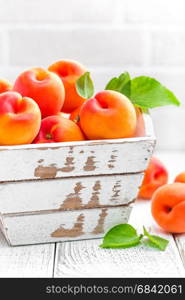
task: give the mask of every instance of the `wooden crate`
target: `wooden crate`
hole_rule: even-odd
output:
[[[150,117],[147,113],[144,117],[146,136],[123,139],[89,141],[48,144],[12,146],[1,146],[0,151],[0,226],[6,238],[10,245],[18,245],[73,240],[102,237],[107,230],[118,223],[124,223],[128,221],[132,206],[136,197],[143,178],[143,173],[147,166],[155,145],[155,138]]]

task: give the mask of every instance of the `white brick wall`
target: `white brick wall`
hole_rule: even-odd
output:
[[[1,32],[0,35],[0,67],[1,65],[2,63],[3,65],[3,40]]]
[[[166,67],[173,66],[178,67],[185,66],[185,31],[183,30],[159,30],[161,31],[152,32],[152,44],[151,46],[153,50],[152,55],[152,63],[157,66],[168,66]]]
[[[184,4],[184,0],[142,0],[137,1],[133,0],[128,0],[127,12],[126,13],[127,18],[128,22],[131,22],[136,24],[140,23],[144,24],[142,23],[153,25],[163,25],[170,24],[174,25],[179,24],[184,24],[184,10],[185,8]]]
[[[113,22],[116,16],[117,6],[117,1],[113,0],[90,0],[92,1],[78,0],[16,0],[0,0],[0,20],[3,22],[15,22],[19,23],[23,22],[36,23],[62,23],[87,22],[106,23]]]
[[[10,63],[11,65],[40,64],[49,64],[53,61],[62,57],[67,58],[73,58],[83,62],[84,64],[89,65],[106,66],[119,67],[121,63],[124,67],[125,64],[141,65],[144,63],[145,45],[144,35],[139,30],[103,28],[88,28],[82,27],[78,28],[57,29],[36,29],[14,30],[9,32],[10,42]],[[137,56],[135,50],[137,47]]]
[[[158,149],[185,149],[185,137],[184,133],[185,119],[185,0],[179,0],[62,0],[0,0],[0,77],[5,77],[13,81],[22,70],[32,66],[41,66],[46,67],[56,60],[63,58],[73,58],[83,63],[91,70],[97,89],[102,89],[110,78],[126,70],[130,71],[132,76],[141,75],[147,75],[155,77],[175,92],[183,104],[181,108],[170,107],[157,109],[152,112],[158,139]]]

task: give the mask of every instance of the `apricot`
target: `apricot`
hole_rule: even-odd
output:
[[[44,118],[41,123],[41,127],[39,132],[35,140],[34,139],[34,143],[52,143],[61,142],[76,141],[80,141],[84,140],[84,138],[83,134],[78,126],[72,121],[68,119],[61,116],[50,116],[45,118]]]
[[[19,93],[11,91],[0,94],[0,145],[13,145],[28,144],[32,142],[38,133],[40,128],[41,120],[41,115],[40,110],[36,102],[31,99],[26,97],[22,97]]]
[[[185,172],[181,172],[181,173],[177,175],[174,181],[174,182],[178,182],[185,183]]]
[[[20,74],[16,80],[14,85],[13,90],[19,92],[23,96],[30,97],[36,101],[39,106],[41,111],[42,117],[44,117],[57,114],[61,109],[63,105],[64,101],[65,93],[63,84],[60,79],[57,75],[44,69],[40,68],[34,68]]]
[[[65,89],[65,100],[62,109],[63,112],[70,113],[75,109],[84,103],[85,99],[78,95],[75,84],[78,78],[83,75],[86,71],[85,67],[79,63],[75,61],[69,60],[60,60],[62,61],[58,61],[53,64],[49,66],[48,70],[53,72],[57,74],[61,79],[64,85]]]
[[[145,136],[145,128],[143,116],[141,109],[139,107],[135,107],[136,115],[137,120],[135,133],[134,136],[136,137]],[[69,117],[69,119],[73,121],[78,124],[79,127],[80,125],[80,112],[82,105],[78,107],[73,111],[72,111]]]
[[[143,114],[140,108],[139,107],[135,107],[137,120],[136,128],[135,133],[135,137],[141,137],[145,136],[145,128]]]
[[[69,119],[80,125],[80,121],[79,123],[80,119],[80,111],[82,106],[77,107],[76,109],[72,111],[69,117]]]
[[[165,230],[169,232],[176,233],[185,233],[185,184],[181,183],[173,183],[171,184],[165,185],[159,188],[154,194],[152,198],[151,212],[155,220],[158,224],[160,226]]]
[[[87,138],[91,140],[102,139],[107,139],[126,138],[131,137],[134,135],[136,128],[136,114],[134,106],[128,98],[122,94],[118,92],[110,90],[104,90],[104,91],[97,93],[94,98],[87,100],[82,106],[80,112],[80,125]]]
[[[0,79],[0,94],[4,92],[6,92],[12,90],[12,86],[10,82],[8,80],[4,79]]]
[[[147,199],[151,199],[152,196],[155,191],[161,186],[167,183],[168,181],[168,172],[166,168],[162,162],[158,159],[156,157],[152,157],[149,164],[147,169],[145,172],[144,178],[141,186],[140,189],[138,197],[140,198]]]

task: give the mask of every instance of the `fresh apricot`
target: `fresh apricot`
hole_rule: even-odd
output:
[[[19,92],[23,96],[30,97],[37,102],[39,106],[41,111],[42,117],[45,117],[50,115],[54,115],[61,111],[64,101],[65,93],[63,84],[60,79],[57,75],[42,68],[34,68],[20,74],[16,80],[14,85],[13,90]]]
[[[13,145],[28,144],[32,142],[38,133],[40,128],[41,120],[41,115],[40,110],[36,102],[31,99],[26,97],[22,97],[19,93],[10,91],[0,94],[0,145]]]
[[[4,79],[0,79],[0,94],[4,92],[6,92],[12,90],[12,86],[10,82],[8,80]]]
[[[79,120],[80,122],[80,118],[79,114],[80,116],[80,111],[82,106],[80,106],[78,107],[74,110],[71,112],[69,119],[75,122],[75,123],[79,123],[80,124]]]
[[[178,182],[185,183],[185,172],[181,172],[181,173],[177,175],[174,181],[174,182]]]
[[[136,129],[136,114],[134,106],[128,98],[122,94],[118,92],[110,90],[105,90],[98,93],[92,98],[86,101],[82,106],[80,112],[80,125],[87,138],[91,140],[102,139],[109,139],[124,138],[133,137]]]
[[[161,186],[167,183],[168,181],[168,172],[166,168],[162,162],[158,159],[156,157],[152,157],[150,161],[147,169],[145,172],[144,178],[141,186],[140,189],[138,197],[140,198],[147,199],[151,199],[152,196],[155,191]]]
[[[39,132],[35,140],[34,139],[34,143],[52,143],[61,142],[76,141],[80,141],[84,140],[84,138],[83,134],[78,126],[72,121],[68,119],[61,116],[50,116],[45,118],[44,118],[41,123],[41,127]]]
[[[78,95],[75,84],[78,78],[83,75],[86,71],[85,67],[79,63],[75,61],[69,60],[62,60],[56,62],[49,66],[48,70],[53,72],[57,74],[61,79],[64,85],[65,89],[65,100],[62,109],[63,112],[70,113],[79,106],[85,101],[85,99]]]
[[[143,115],[142,111],[139,107],[135,107],[137,120],[136,128],[135,133],[135,137],[140,137],[145,136],[145,127]]]
[[[185,233],[185,184],[181,183],[173,183],[171,184],[165,185],[159,188],[154,194],[152,198],[152,203],[151,208],[152,214],[155,220],[158,224],[160,226],[164,229],[169,232],[176,233]]]

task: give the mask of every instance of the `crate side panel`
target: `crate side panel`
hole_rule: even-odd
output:
[[[12,183],[0,183],[0,211],[2,214],[28,212],[48,210],[72,210],[84,208],[89,208],[105,206],[112,206],[124,204],[130,202],[137,197],[138,189],[142,181],[143,173],[137,173],[139,174],[121,175],[99,176],[68,178],[34,181],[28,181]]]
[[[21,245],[43,243],[76,240],[95,238],[102,237],[107,230],[118,224],[127,222],[131,211],[132,205],[127,205],[129,206],[110,208],[88,209],[76,211],[69,211],[46,214],[28,215],[9,217],[4,217],[3,223],[6,229],[6,235],[10,244],[13,245]]]
[[[64,177],[87,176],[91,175],[133,173],[144,171],[146,168],[153,151],[155,142],[154,140],[138,140],[130,142],[100,143],[94,143],[87,145],[66,146],[66,147],[58,146],[60,147],[23,148],[11,150],[0,150],[0,182],[35,179],[60,178]]]

